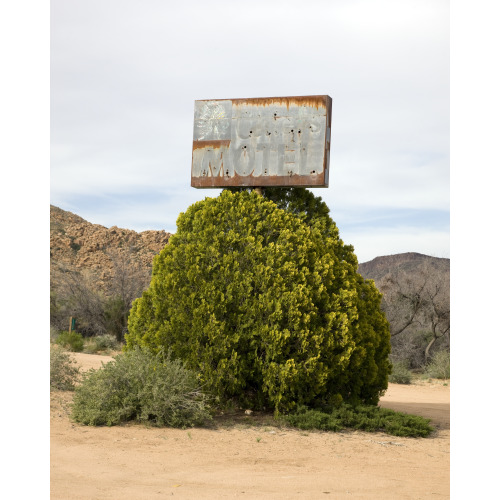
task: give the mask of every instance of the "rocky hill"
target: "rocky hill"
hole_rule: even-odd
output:
[[[138,233],[132,230],[119,228],[115,226],[108,228],[101,225],[90,223],[79,216],[51,205],[50,210],[50,242],[51,280],[55,279],[55,271],[59,268],[64,267],[71,270],[84,271],[91,274],[98,288],[103,288],[112,273],[112,257],[122,254],[127,256],[139,266],[145,269],[151,269],[153,257],[168,243],[170,233],[160,230],[149,230]]]

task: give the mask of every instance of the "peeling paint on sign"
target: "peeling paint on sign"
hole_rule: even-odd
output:
[[[198,188],[217,188],[233,186],[285,186],[328,187],[331,125],[331,97],[324,95],[315,96],[212,100],[195,101],[191,186]]]

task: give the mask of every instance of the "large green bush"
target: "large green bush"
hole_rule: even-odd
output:
[[[288,410],[298,405],[344,400],[376,403],[387,386],[390,343],[388,323],[380,310],[380,295],[371,281],[365,281],[357,272],[357,261],[352,248],[343,244],[334,223],[327,215],[312,217],[295,205],[293,210],[279,209],[276,203],[254,193],[225,191],[217,198],[208,198],[193,205],[178,218],[176,233],[154,261],[151,286],[133,305],[129,319],[128,349],[138,346],[159,350],[167,348],[189,368],[196,371],[205,387],[224,401],[232,398],[247,406]]]
[[[193,373],[185,369],[179,360],[172,360],[161,352],[155,355],[145,350],[136,349],[116,356],[115,360],[104,365],[98,370],[93,369],[85,373],[81,384],[76,388],[72,410],[72,418],[77,422],[87,425],[114,425],[131,420],[135,420],[161,426],[185,427],[203,424],[210,416],[206,396],[199,390],[198,381]]]

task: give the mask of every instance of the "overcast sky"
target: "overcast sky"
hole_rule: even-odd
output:
[[[194,100],[212,99],[312,95],[327,94],[332,97],[332,139],[329,188],[311,190],[327,203],[344,243],[353,244],[360,263],[382,255],[413,251],[440,257],[449,257],[450,182],[449,123],[449,2],[444,0],[381,0],[237,1],[93,0],[51,0],[51,156],[50,179],[52,204],[77,214],[92,223],[137,230],[162,229],[175,233],[177,216],[192,203],[208,196],[217,196],[220,190],[199,190],[190,187]]]

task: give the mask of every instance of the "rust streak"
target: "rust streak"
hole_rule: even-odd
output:
[[[191,178],[191,187],[204,188],[246,186],[250,187],[255,186],[261,187],[272,186],[291,186],[314,187],[323,187],[324,181],[324,172],[314,175],[299,175],[295,174],[291,175],[271,176],[241,176],[235,173],[230,177],[222,176],[208,177],[201,177]]]
[[[205,141],[201,140],[199,141],[193,141],[193,150],[200,149],[210,148],[215,149],[219,149],[223,147],[229,148],[231,140],[207,140]]]
[[[230,100],[234,106],[248,105],[259,106],[286,105],[287,109],[292,105],[315,107],[317,110],[320,107],[328,109],[329,100],[332,100],[326,95],[316,95],[312,96],[300,96],[278,97],[254,98],[219,99],[209,99],[205,101],[225,101]]]

